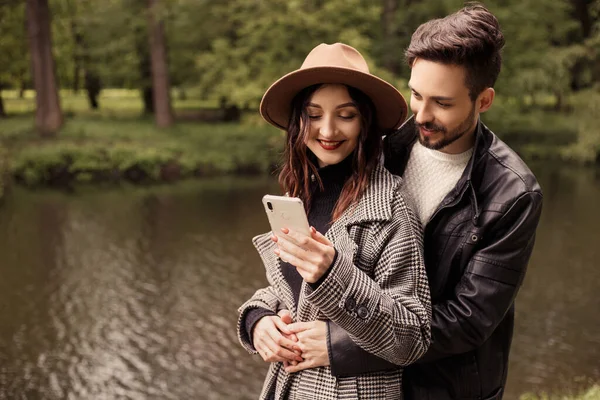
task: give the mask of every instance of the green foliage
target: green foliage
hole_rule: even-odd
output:
[[[27,38],[25,28],[25,2],[14,2],[0,4],[0,52],[2,59],[0,66],[0,89],[4,86],[21,87],[29,78],[29,63]]]
[[[514,93],[518,95],[528,94],[533,95],[537,92],[567,92],[570,81],[568,74],[568,49],[562,41],[573,31],[577,29],[577,22],[569,16],[571,5],[569,1],[543,0],[511,0],[507,2],[499,0],[486,2],[497,17],[502,27],[506,42],[503,57],[503,69],[496,88],[503,94]]]
[[[180,117],[203,119],[200,109],[219,107],[222,101],[254,113],[264,91],[275,79],[299,67],[308,51],[321,42],[343,41],[359,49],[366,58],[373,72],[405,91],[410,70],[404,65],[403,54],[415,29],[429,19],[445,16],[463,6],[463,0],[434,0],[423,2],[404,0],[371,1],[367,0],[263,0],[229,0],[216,2],[205,0],[162,1],[160,13],[166,29],[169,54],[169,70],[174,87],[172,95]],[[562,158],[592,161],[597,153],[595,127],[588,114],[568,114],[580,107],[576,102],[581,88],[591,89],[600,82],[600,0],[587,0],[589,15],[594,25],[588,33],[571,0],[485,0],[485,4],[497,15],[506,38],[503,69],[496,87],[500,102],[482,118],[508,141],[522,141],[532,155],[557,154],[557,146],[566,146]],[[100,76],[103,87],[140,88],[147,84],[141,73],[144,56],[148,49],[147,22],[144,0],[108,0],[102,1],[50,0],[55,60],[61,86],[61,102],[67,116],[78,115],[85,118],[69,121],[65,131],[78,132],[85,138],[92,129],[86,117],[121,120],[141,113],[143,105],[138,92],[122,89],[104,89],[99,97],[101,113],[89,111],[88,101],[83,93],[75,95],[67,89],[88,70]],[[29,80],[24,1],[0,2],[0,55],[8,55],[0,68],[0,86],[19,89]],[[257,162],[230,143],[231,156],[221,157],[219,152],[205,151],[193,156],[184,151],[180,157],[182,171],[193,171],[200,164],[208,171],[216,165],[220,171],[232,171]],[[4,89],[2,93],[8,115],[33,112],[35,106],[31,90],[20,93]],[[0,130],[0,135],[8,140],[30,139],[28,126],[19,126],[23,119],[8,119]],[[161,154],[148,150],[139,165],[157,164]],[[383,15],[385,4],[396,4],[394,15]],[[103,123],[105,137],[112,137],[111,127]],[[525,139],[523,132],[545,132]],[[575,130],[580,132],[577,144],[572,145]],[[145,167],[151,176],[157,172]],[[263,170],[270,161],[260,165]]]
[[[145,32],[139,32],[138,26],[145,26],[144,14],[140,11],[140,7],[135,7],[126,1],[117,0],[93,1],[61,0],[50,0],[52,18],[54,53],[59,80],[62,88],[73,87],[75,78],[81,80],[82,76],[75,76],[75,64],[79,62],[81,69],[89,69],[100,75],[103,86],[139,87],[140,83],[137,53],[135,46],[136,35],[145,35]],[[78,34],[81,41],[75,40]]]
[[[425,2],[402,0],[391,1],[396,9],[391,19],[392,36],[383,34],[383,1],[353,0],[308,1],[272,0],[265,1],[243,0],[212,1],[204,0],[163,1],[161,11],[167,34],[171,77],[174,87],[196,86],[202,98],[218,101],[223,97],[228,104],[255,108],[265,90],[275,79],[299,67],[307,52],[320,42],[344,41],[358,48],[367,58],[374,72],[399,85],[408,78],[409,70],[404,64],[403,53],[415,29],[427,20],[444,16],[464,6],[463,0],[433,0]],[[553,94],[556,103],[569,93],[573,84],[588,86],[600,79],[599,58],[600,29],[596,26],[589,37],[585,37],[570,0],[489,0],[484,2],[499,18],[506,40],[503,71],[497,85],[499,93],[532,98],[535,107],[537,95]],[[140,75],[142,51],[147,45],[145,2],[141,0],[108,0],[100,2],[68,0],[50,0],[53,22],[53,40],[57,69],[63,88],[72,86],[79,63],[99,74],[105,87],[141,88],[145,83]],[[18,87],[28,69],[23,2],[0,3],[0,53],[10,55],[0,71],[0,79]],[[598,22],[600,0],[588,1],[590,18]],[[394,72],[382,69],[391,62],[398,67]]]
[[[482,121],[494,131],[498,136],[512,145],[518,145],[531,143],[541,145],[547,145],[555,147],[572,144],[577,140],[577,127],[572,121],[572,116],[533,108],[523,110],[521,104],[524,100],[512,98],[497,98],[492,108],[481,115]]]
[[[322,42],[344,41],[350,43],[368,56],[371,45],[369,34],[378,23],[380,8],[376,3],[364,0],[304,1],[275,0],[260,2],[244,0],[234,0],[213,5],[210,10],[212,18],[221,22],[227,28],[212,40],[210,49],[197,55],[197,64],[200,74],[199,86],[206,96],[227,99],[229,103],[244,107],[256,108],[266,88],[276,79],[284,74],[300,67],[304,58],[312,48]]]
[[[587,163],[600,162],[600,129],[598,125],[597,117],[600,113],[600,93],[596,91],[580,92],[575,98],[574,103],[577,111],[575,118],[578,130],[578,138],[577,142],[563,149],[561,153],[564,159]]]

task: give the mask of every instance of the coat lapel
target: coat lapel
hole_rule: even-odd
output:
[[[356,261],[357,247],[356,243],[350,235],[350,228],[354,225],[373,222],[390,220],[392,216],[391,204],[393,195],[399,184],[401,178],[395,177],[385,170],[383,166],[378,165],[373,172],[367,189],[357,204],[348,208],[332,225],[325,235],[335,246],[338,252],[350,256],[352,260]],[[253,242],[267,270],[267,275],[274,281],[271,282],[280,293],[294,320],[305,321],[319,318],[314,313],[315,309],[305,300],[304,293],[307,293],[307,283],[303,281],[298,304],[295,304],[292,289],[284,277],[281,262],[273,251],[276,245],[270,240],[271,232],[254,237]]]
[[[392,211],[391,206],[393,195],[399,184],[401,178],[395,177],[385,170],[383,166],[379,165],[374,169],[371,175],[370,183],[365,192],[359,201],[355,206],[350,207],[343,213],[341,218],[348,227],[366,222],[385,221],[390,220],[392,216]]]

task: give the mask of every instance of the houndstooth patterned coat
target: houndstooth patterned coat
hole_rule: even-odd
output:
[[[256,237],[252,240],[265,266],[270,286],[259,290],[239,309],[238,336],[243,346],[251,353],[257,354],[245,335],[242,325],[247,311],[258,307],[273,310],[289,309],[294,321],[331,320],[347,331],[355,342],[366,350],[400,366],[412,363],[427,350],[430,340],[431,309],[428,284],[423,261],[421,228],[417,218],[405,200],[401,190],[401,178],[393,176],[379,165],[373,172],[369,186],[357,205],[348,209],[325,234],[337,249],[338,255],[327,277],[315,291],[303,281],[298,304],[295,304],[292,290],[284,278],[279,260],[273,252],[276,245],[270,240],[270,232]],[[402,399],[401,383],[402,368],[345,378],[337,378],[331,375],[329,367],[313,368],[293,374],[286,373],[281,363],[271,363],[260,398],[271,399]]]

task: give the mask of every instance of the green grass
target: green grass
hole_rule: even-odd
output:
[[[126,178],[134,180],[157,181],[168,179],[167,175],[178,178],[236,173],[266,173],[277,163],[283,139],[280,132],[265,125],[233,124],[215,124],[191,122],[180,122],[166,130],[158,130],[150,118],[124,119],[116,121],[105,117],[77,116],[69,118],[55,139],[41,139],[34,133],[32,117],[21,116],[11,118],[0,122],[0,143],[4,144],[10,156],[8,169],[10,174],[19,180],[31,185],[66,179],[82,181]]]
[[[520,400],[600,400],[600,386],[597,385],[584,392],[577,394],[553,395],[545,393],[539,394],[525,394],[520,396]]]
[[[139,91],[127,89],[105,89],[100,92],[99,100],[100,110],[94,111],[90,109],[85,91],[81,90],[76,95],[72,90],[62,89],[60,93],[61,106],[65,114],[92,115],[101,115],[113,118],[123,118],[139,116],[142,112],[143,106]],[[21,99],[17,90],[3,90],[1,93],[5,103],[6,111],[9,115],[32,114],[35,109],[35,92],[27,89]],[[173,108],[180,111],[218,108],[218,103],[214,101],[207,101],[201,100],[196,97],[180,98],[180,92],[174,90],[172,94]]]

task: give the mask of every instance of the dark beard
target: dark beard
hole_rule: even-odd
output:
[[[456,129],[449,133],[445,127],[431,123],[420,124],[414,123],[417,130],[417,134],[419,141],[423,146],[432,150],[439,150],[453,143],[467,133],[468,133],[472,125],[475,113],[475,104],[473,104],[471,111],[467,117]],[[429,138],[420,136],[419,128],[424,128],[431,131],[443,133],[442,139],[436,142],[432,143]]]

